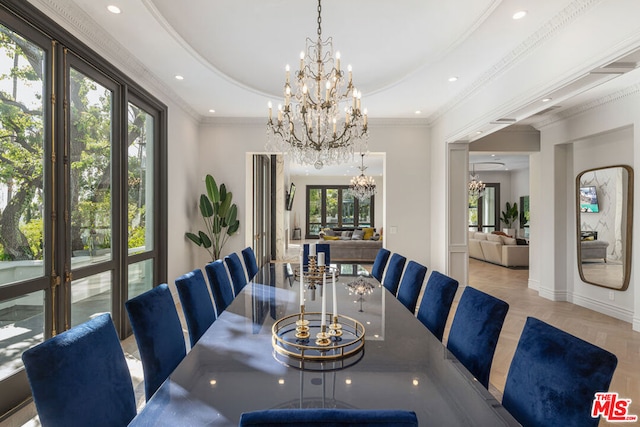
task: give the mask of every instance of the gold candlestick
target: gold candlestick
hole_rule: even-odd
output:
[[[316,345],[321,346],[328,346],[331,342],[329,338],[329,334],[326,331],[326,325],[322,325],[321,328],[321,332],[319,332],[316,336],[316,342],[315,340]]]
[[[342,334],[343,336],[342,326],[338,321],[338,316],[333,316],[333,321],[334,322],[329,325],[329,335],[335,339],[340,341]]]
[[[296,333],[295,335],[298,340],[308,340],[310,335],[309,330],[309,321],[304,318],[305,306],[301,304],[300,311],[300,316],[296,323]]]

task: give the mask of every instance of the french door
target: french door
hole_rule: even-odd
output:
[[[68,46],[15,16],[3,6],[0,10],[0,421],[28,400],[30,393],[21,360],[23,351],[100,313],[110,312],[121,338],[131,333],[123,308],[124,301],[166,280],[166,234],[160,232],[164,195],[160,171],[164,156],[166,108],[140,93],[105,69],[93,65],[95,57]]]
[[[271,160],[269,156],[256,153],[253,157],[253,246],[258,266],[260,267],[270,262],[272,256],[271,247],[272,206],[271,199],[272,193],[271,182]]]
[[[500,218],[499,214],[500,198],[500,183],[487,183],[484,191],[481,197],[469,195],[469,230],[473,231],[490,232],[499,230],[499,224]]]

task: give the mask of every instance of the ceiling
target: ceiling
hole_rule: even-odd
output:
[[[197,119],[203,121],[227,118],[267,118],[267,102],[281,103],[286,63],[295,70],[307,37],[317,37],[317,1],[310,0],[28,0],[115,63],[125,64],[133,78],[140,77],[164,93]],[[379,0],[323,0],[322,5],[322,38],[332,37],[334,50],[340,51],[342,64],[352,64],[354,85],[363,93],[363,107],[367,108],[370,119],[411,119],[431,124],[485,82],[489,73],[508,67],[523,50],[537,48],[538,41],[578,19],[581,13],[598,4],[598,0],[402,0],[394,2]],[[565,85],[552,88],[555,98],[546,105],[513,105],[512,114],[475,132],[485,134],[516,122],[534,125],[544,119],[543,113],[575,107],[640,81],[637,69],[640,55],[634,53],[623,60],[626,68],[621,72],[565,78]],[[114,14],[106,9],[111,4],[118,6],[122,13]],[[514,13],[523,10],[528,13],[521,19],[513,19]]]

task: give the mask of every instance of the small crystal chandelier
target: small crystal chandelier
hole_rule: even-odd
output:
[[[345,72],[341,69],[339,52],[333,55],[332,37],[322,41],[321,22],[321,2],[318,0],[317,41],[306,38],[306,50],[300,53],[300,68],[295,74],[295,89],[290,86],[290,66],[286,65],[286,79],[284,87],[284,105],[279,105],[275,122],[272,116],[272,103],[268,102],[269,114],[267,129],[268,140],[267,149],[271,151],[279,151],[291,154],[294,161],[301,164],[313,164],[317,170],[328,164],[339,164],[353,159],[353,153],[357,151],[366,151],[368,134],[367,129],[367,109],[361,110],[361,93],[353,86],[351,66],[348,66],[348,78],[345,88]]]
[[[364,165],[364,155],[366,154],[361,153],[362,161],[362,165],[358,168],[362,171],[360,175],[352,178],[351,181],[348,192],[355,197],[361,201],[368,199],[372,196],[376,194],[376,184],[374,179],[370,176],[365,176],[363,172],[367,169]]]
[[[487,185],[483,183],[475,173],[475,164],[473,164],[473,168],[468,185],[468,190],[470,195],[474,197],[481,197]]]

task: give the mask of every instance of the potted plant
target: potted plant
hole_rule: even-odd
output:
[[[207,175],[205,181],[207,193],[201,194],[199,204],[200,212],[204,221],[206,230],[200,231],[196,234],[189,232],[185,233],[186,237],[196,244],[205,248],[209,253],[213,261],[220,259],[222,249],[230,236],[238,231],[240,223],[237,217],[237,208],[236,204],[232,204],[232,192],[227,192],[225,184],[222,184],[218,187],[212,175]]]
[[[506,204],[506,210],[501,212],[501,219],[504,224],[505,228],[504,227],[503,232],[511,236],[515,236],[515,231],[514,224],[518,217],[518,211],[517,202],[512,204],[508,202]]]

